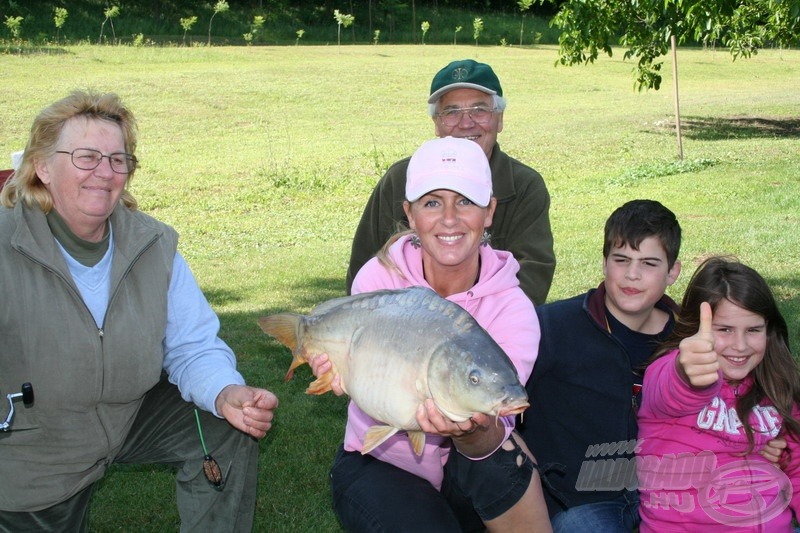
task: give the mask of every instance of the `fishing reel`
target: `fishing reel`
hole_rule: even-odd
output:
[[[0,429],[4,432],[9,431],[11,426],[12,420],[15,412],[14,403],[16,399],[21,397],[24,405],[29,406],[33,404],[34,398],[33,386],[28,382],[22,384],[21,388],[21,392],[15,393],[10,393],[6,396],[9,406],[9,411],[4,422],[0,423]]]

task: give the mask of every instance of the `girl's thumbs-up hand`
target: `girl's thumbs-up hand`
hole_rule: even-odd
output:
[[[694,387],[699,388],[710,386],[719,379],[719,364],[714,347],[714,339],[712,331],[712,311],[710,305],[706,302],[702,302],[700,310],[700,324],[698,332],[693,336],[683,339],[679,346],[679,355],[677,359],[678,369],[685,381]]]

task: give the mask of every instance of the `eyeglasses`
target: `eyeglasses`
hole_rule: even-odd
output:
[[[447,109],[435,115],[447,126],[455,126],[460,123],[464,114],[468,115],[472,121],[478,124],[484,124],[488,122],[496,109],[483,106],[476,106],[472,107],[458,108]]]
[[[71,152],[65,151],[56,151],[55,153],[70,155],[72,164],[77,168],[83,170],[94,170],[99,166],[103,158],[108,158],[112,171],[119,174],[129,174],[132,170],[136,168],[137,160],[135,156],[122,152],[105,155],[98,151],[93,149],[83,148],[77,148]]]

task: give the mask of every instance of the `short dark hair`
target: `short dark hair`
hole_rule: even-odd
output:
[[[681,238],[681,228],[674,213],[659,202],[652,200],[639,199],[630,201],[615,210],[607,220],[605,226],[604,236],[603,257],[607,258],[612,247],[621,247],[626,245],[637,251],[643,240],[649,237],[656,237],[660,242],[666,253],[668,266],[671,269],[677,260],[680,248]]]

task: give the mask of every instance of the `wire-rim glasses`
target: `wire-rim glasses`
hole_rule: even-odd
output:
[[[471,106],[473,107],[454,108],[446,109],[436,114],[443,124],[447,126],[455,126],[460,123],[464,114],[468,115],[472,121],[478,124],[484,124],[490,121],[492,115],[497,109],[484,106]]]
[[[136,168],[137,161],[136,156],[122,152],[105,155],[101,152],[93,149],[85,148],[77,148],[70,152],[58,150],[54,153],[70,155],[72,164],[77,168],[83,170],[94,170],[99,166],[103,158],[108,158],[112,171],[119,174],[129,174],[132,170]]]

